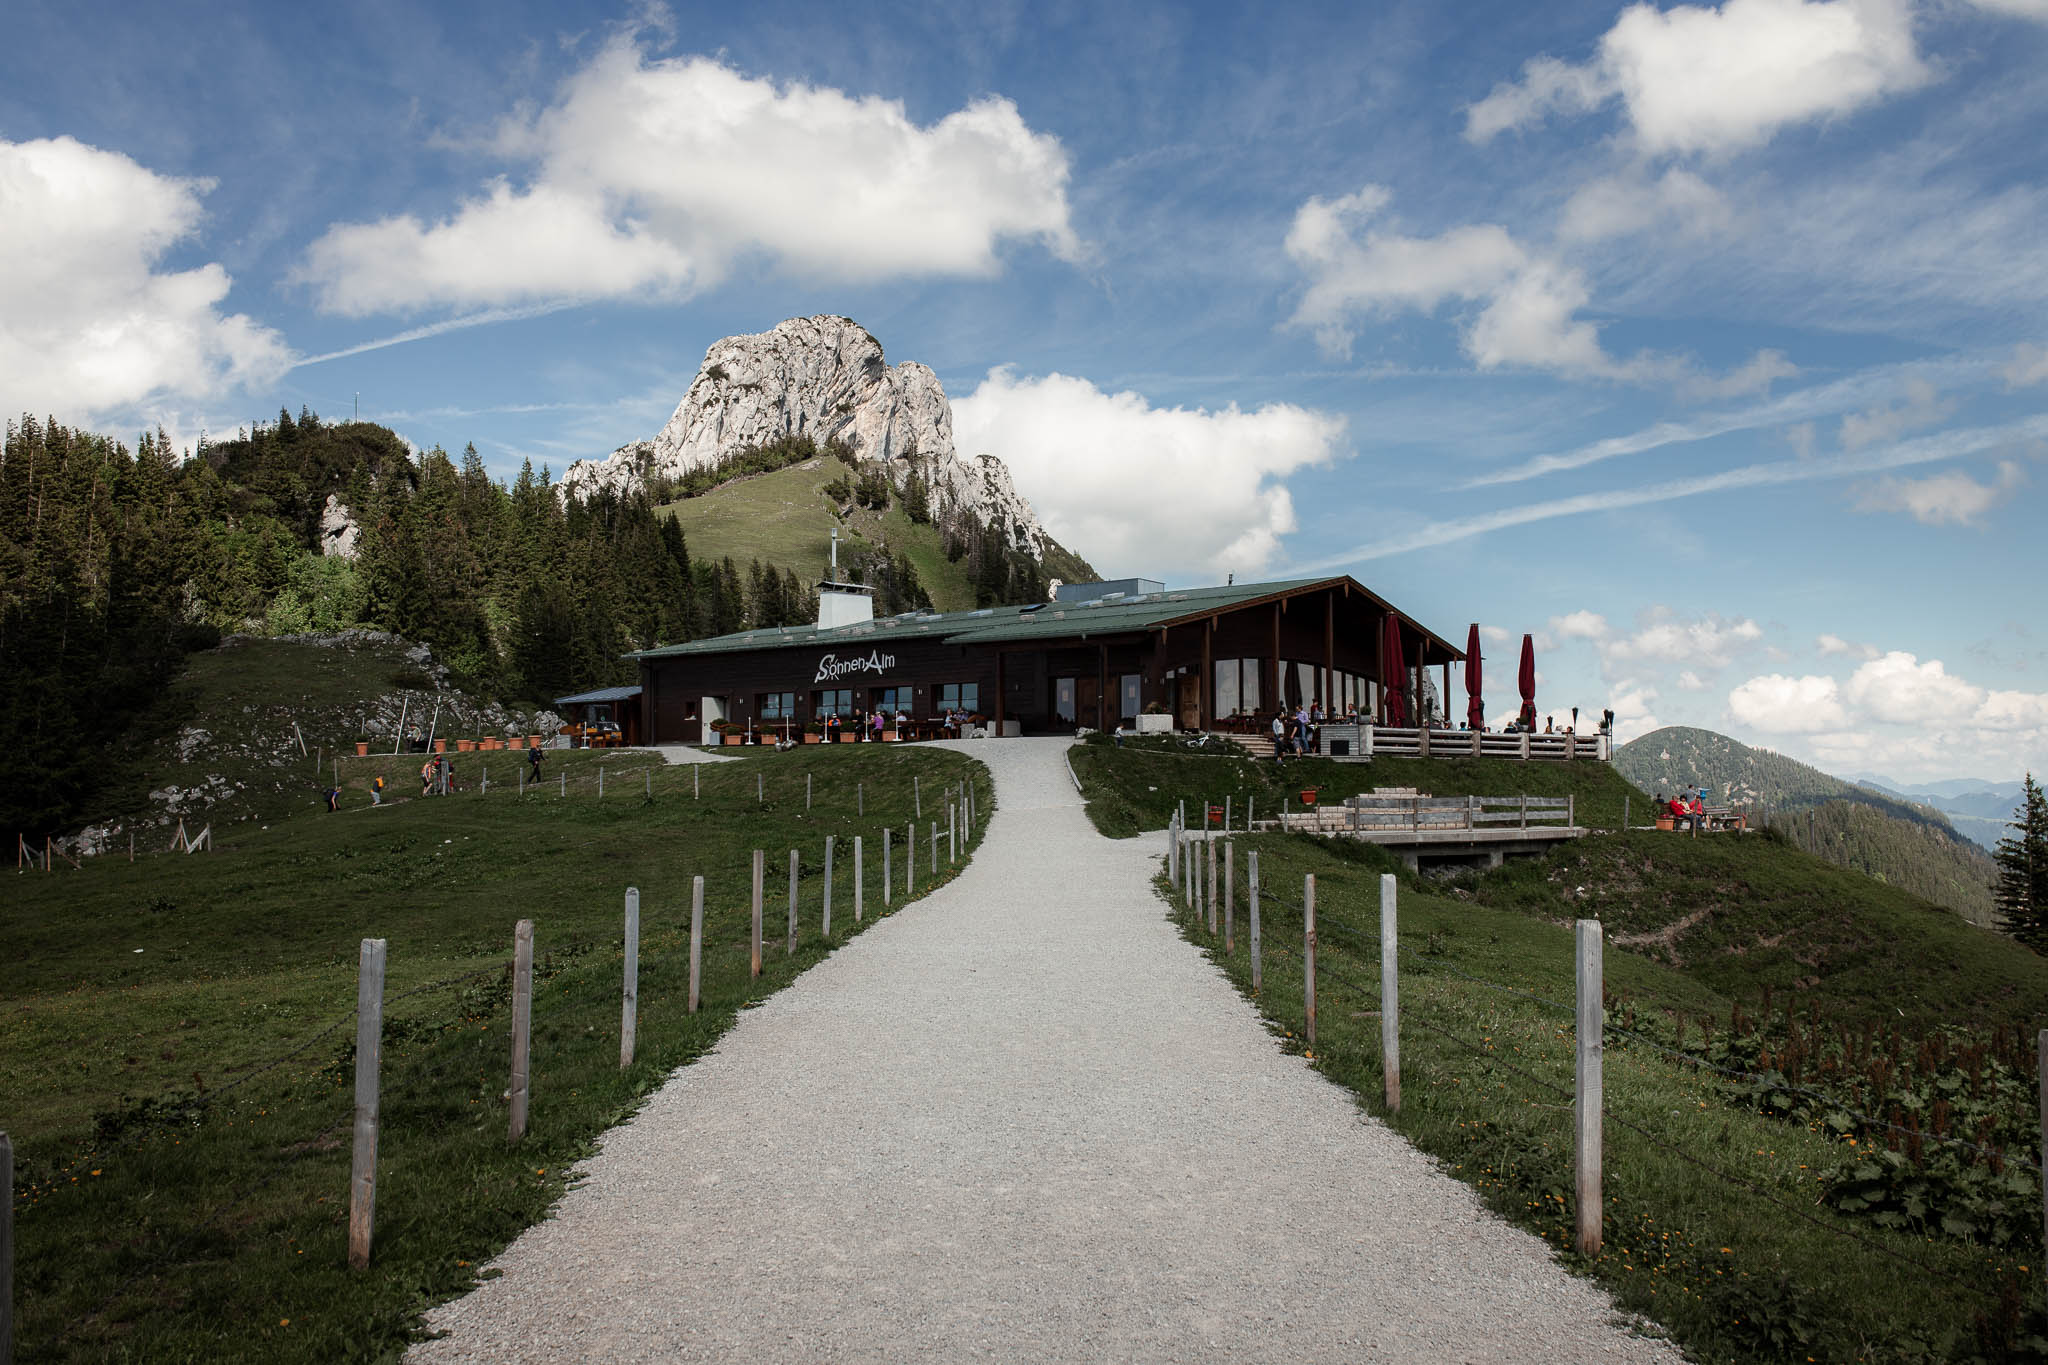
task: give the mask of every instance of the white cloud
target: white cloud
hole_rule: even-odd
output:
[[[2015,389],[2048,382],[2048,346],[2022,343],[2016,347],[2012,361],[2000,371],[2009,388]]]
[[[1955,400],[1942,400],[1934,386],[1923,379],[1911,378],[1904,382],[1905,397],[1902,403],[1877,406],[1863,412],[1844,415],[1838,440],[1843,449],[1852,451],[1881,442],[1894,440],[1908,432],[1933,426],[1946,419],[1955,409]]]
[[[1509,642],[1514,638],[1512,633],[1505,628],[1482,624],[1480,628],[1482,640],[1490,644],[1500,644]]]
[[[1566,615],[1549,618],[1549,633],[1558,640],[1582,639],[1597,640],[1605,638],[1609,633],[1610,627],[1605,617],[1598,613],[1583,609]]]
[[[2048,24],[2048,0],[1970,0],[1978,8],[2003,15],[2034,20]]]
[[[2048,694],[2013,691],[1993,691],[1987,693],[1970,721],[1974,726],[1996,731],[2048,730]]]
[[[1058,540],[1082,546],[1105,572],[1191,573],[1213,581],[1227,572],[1259,573],[1275,558],[1282,536],[1295,529],[1295,514],[1284,477],[1302,468],[1331,461],[1345,426],[1343,418],[1289,404],[1268,404],[1248,413],[1232,405],[1219,410],[1156,408],[1137,392],[1105,393],[1086,379],[1057,374],[1021,379],[1006,367],[993,370],[974,392],[954,403],[954,433],[959,450],[999,455]]]
[[[1898,724],[1934,728],[1948,728],[1972,715],[1985,700],[1985,690],[1949,674],[1940,660],[1919,661],[1911,652],[1893,651],[1860,666],[1852,675],[1845,690],[1852,703],[1873,718]]]
[[[1467,109],[1466,136],[1475,143],[1540,120],[1552,112],[1583,113],[1619,97],[1638,146],[1650,154],[1723,153],[1763,143],[1787,126],[1848,114],[1887,96],[1917,88],[1932,78],[1915,48],[1907,0],[1729,0],[1719,8],[1683,4],[1661,11],[1647,2],[1628,6],[1601,40],[1596,56],[1580,66],[1541,56],[1526,64],[1520,82],[1505,83]]]
[[[1726,227],[1732,215],[1719,192],[1688,170],[1669,168],[1654,182],[1632,174],[1598,178],[1580,187],[1565,205],[1558,232],[1565,240],[1596,241],[1637,233],[1669,224],[1685,236],[1705,236]]]
[[[1905,513],[1926,525],[1970,525],[2011,497],[2026,481],[2025,471],[2014,461],[2000,461],[1997,480],[1984,484],[1963,471],[1951,471],[1916,479],[1888,476],[1859,490],[1854,504],[1859,511]]]
[[[1752,677],[1729,692],[1728,712],[1737,723],[1768,733],[1808,733],[1843,730],[1849,723],[1836,679],[1825,676],[1790,677],[1773,674]]]
[[[1840,636],[1830,633],[1823,633],[1816,637],[1816,646],[1821,656],[1851,656],[1867,659],[1876,659],[1881,652],[1873,645],[1853,643]]]
[[[1702,691],[1707,689],[1709,685],[1700,675],[1692,670],[1688,669],[1681,672],[1678,678],[1678,685],[1682,690],[1691,691]]]
[[[1462,347],[1480,369],[1523,368],[1636,383],[1676,383],[1698,392],[1727,394],[1753,391],[1794,370],[1778,352],[1763,352],[1726,378],[1701,377],[1681,358],[1645,352],[1622,362],[1601,348],[1598,325],[1579,316],[1591,300],[1584,272],[1555,258],[1532,253],[1497,224],[1462,224],[1433,237],[1407,236],[1375,225],[1392,198],[1384,187],[1369,184],[1356,193],[1333,200],[1311,197],[1298,210],[1285,242],[1285,250],[1309,283],[1288,325],[1310,329],[1326,354],[1348,355],[1359,317],[1413,311],[1431,315],[1450,302],[1469,306],[1462,325]]]
[[[1631,635],[1608,638],[1597,645],[1604,660],[1610,667],[1622,663],[1655,662],[1717,669],[1726,666],[1738,654],[1762,641],[1762,628],[1752,619],[1729,620],[1712,612],[1692,620],[1680,619],[1661,606],[1646,614],[1638,630]]]
[[[275,378],[289,365],[289,351],[279,334],[241,315],[220,311],[232,280],[218,263],[162,274],[155,268],[172,246],[197,234],[210,181],[160,176],[125,156],[64,138],[0,144],[0,410],[43,412],[77,421],[132,414],[140,405],[169,398],[208,399]]]
[[[862,282],[914,276],[988,276],[1000,270],[999,245],[1006,240],[1038,241],[1069,261],[1083,254],[1069,221],[1067,153],[1055,137],[1031,131],[1009,99],[985,96],[925,127],[912,122],[901,102],[747,76],[709,57],[648,60],[630,36],[612,42],[564,85],[556,103],[537,115],[513,119],[498,131],[496,151],[533,169],[523,185],[501,177],[442,221],[426,224],[412,214],[334,227],[313,244],[297,278],[314,286],[321,308],[353,316],[447,306],[495,308],[566,299],[683,297],[720,281],[741,258],[758,255],[801,277]]]
[[[1615,735],[1617,742],[1625,742],[1662,726],[1652,707],[1660,694],[1656,688],[1634,681],[1624,681],[1615,687],[1606,705],[1615,712]]]

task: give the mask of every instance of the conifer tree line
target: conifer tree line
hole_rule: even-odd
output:
[[[1998,867],[1995,901],[2002,924],[2015,938],[2040,952],[2048,952],[2048,798],[2029,772],[2024,779],[2021,800],[2010,823],[2011,836],[2000,840],[1993,855]]]
[[[658,513],[656,499],[700,492],[719,480],[821,454],[806,438],[737,456],[682,487],[564,499],[548,473],[527,463],[509,486],[492,480],[473,446],[454,458],[439,448],[416,454],[391,430],[368,422],[328,423],[307,409],[180,456],[159,429],[127,444],[29,415],[7,424],[0,450],[0,685],[9,701],[0,724],[0,829],[62,832],[90,806],[97,756],[159,695],[185,655],[233,632],[292,634],[374,626],[432,646],[469,689],[508,700],[538,701],[632,678],[624,652],[754,627],[815,621],[816,593],[797,573],[760,563],[694,561],[676,518]],[[974,554],[978,595],[1027,588],[1036,565],[970,519],[947,529],[949,554]],[[845,571],[875,587],[878,613],[930,608],[929,598],[901,553],[857,550]],[[354,558],[321,553],[322,520],[331,498],[347,508],[360,532]],[[885,507],[897,491],[840,450],[825,450],[857,469],[859,494]],[[931,520],[929,485],[914,470],[915,515]]]

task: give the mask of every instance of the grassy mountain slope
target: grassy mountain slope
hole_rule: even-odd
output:
[[[1706,787],[1711,798],[1759,807],[1801,847],[1821,857],[1932,900],[1983,926],[1991,923],[1992,864],[1979,847],[1959,835],[1943,813],[1865,786],[1843,781],[1810,766],[1706,730],[1668,726],[1617,748],[1614,767],[1642,790],[1668,793],[1682,787]]]
[[[965,561],[947,561],[936,526],[913,523],[895,499],[881,512],[856,506],[843,517],[825,488],[832,480],[847,476],[847,467],[832,457],[822,455],[770,473],[737,477],[700,495],[665,504],[661,510],[674,515],[682,527],[693,559],[714,561],[730,555],[742,567],[755,558],[814,583],[826,575],[832,530],[838,526],[843,542],[902,552],[911,562],[936,611],[967,610],[976,604]],[[1071,581],[1093,581],[1099,576],[1084,560],[1055,544],[1044,558],[1045,574]]]
[[[1949,1020],[2017,1024],[2048,1011],[2048,963],[2014,942],[1972,925],[1925,898],[1813,856],[1774,834],[1700,837],[1634,831],[1592,835],[1543,860],[1522,862],[1452,885],[1460,900],[1564,924],[1583,916],[1603,919],[1615,947],[1670,965],[1722,1000],[1751,1000],[1765,989],[1802,991],[1853,1014],[1912,1019],[1922,1025]],[[1526,764],[1505,760],[1384,760],[1361,766],[1313,760],[1277,764],[1095,740],[1074,753],[1073,762],[1097,826],[1112,835],[1162,826],[1179,801],[1192,817],[1203,800],[1232,795],[1240,812],[1248,794],[1265,810],[1301,786],[1319,785],[1325,802],[1377,786],[1412,785],[1438,795],[1573,794],[1583,826],[1615,830],[1624,794],[1644,800],[1611,766],[1596,763]],[[1391,872],[1397,861],[1376,848],[1350,848],[1344,856]]]
[[[324,809],[322,792],[340,752],[344,785],[364,761],[354,758],[354,742],[369,739],[388,756],[401,712],[425,734],[431,722],[443,738],[472,738],[526,729],[531,714],[483,702],[449,686],[424,647],[374,632],[350,632],[315,644],[306,639],[230,637],[217,648],[193,655],[158,701],[113,749],[100,806],[107,845],[125,849],[127,829],[167,829],[184,818],[193,834],[205,823],[269,822]],[[473,777],[478,771],[479,754],[457,760]],[[498,754],[503,774],[511,780],[513,755]],[[143,848],[162,844],[145,832],[137,837]]]

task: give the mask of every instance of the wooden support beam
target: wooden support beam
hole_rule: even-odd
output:
[[[1325,592],[1323,661],[1320,699],[1327,714],[1334,709],[1333,679],[1334,675],[1334,612],[1336,596],[1334,592]]]
[[[1205,622],[1202,629],[1200,663],[1201,672],[1198,678],[1198,718],[1199,728],[1207,732],[1213,726],[1213,636],[1218,620],[1213,613]]]
[[[1276,601],[1273,605],[1270,656],[1267,661],[1265,696],[1261,697],[1265,707],[1278,711],[1283,707],[1283,699],[1281,673],[1281,628],[1282,604]]]

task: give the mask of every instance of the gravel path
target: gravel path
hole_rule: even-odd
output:
[[[962,744],[993,769],[999,796],[982,849],[964,876],[860,937],[741,1020],[712,1054],[678,1072],[637,1118],[611,1132],[553,1219],[526,1232],[495,1264],[504,1274],[430,1316],[446,1337],[413,1350],[418,1362],[532,1360],[1681,1361],[1671,1347],[1627,1334],[1600,1291],[1558,1269],[1542,1243],[1485,1213],[1472,1195],[1272,1041],[1247,1004],[1174,930],[1150,886],[1162,839],[1103,840],[1082,815],[1057,741],[1014,740]]]

